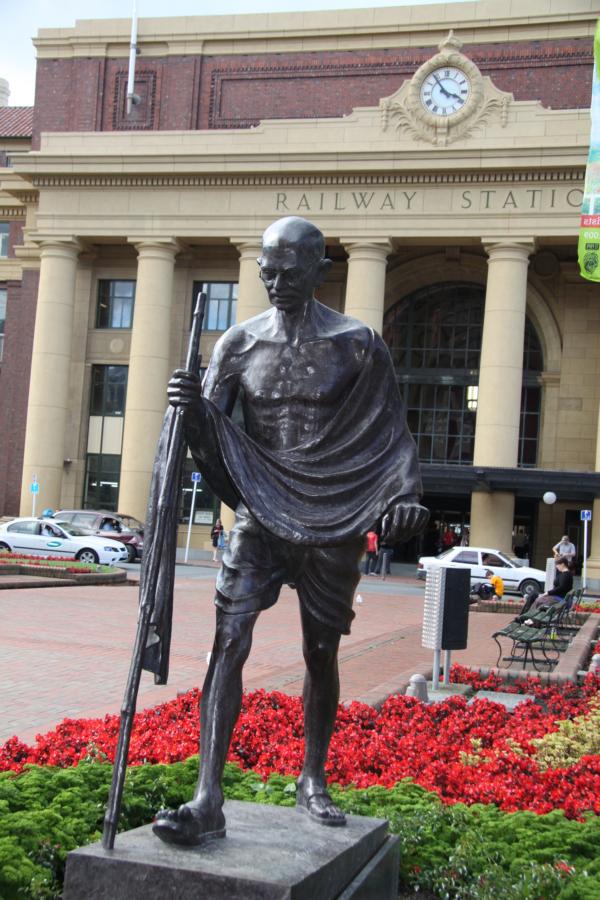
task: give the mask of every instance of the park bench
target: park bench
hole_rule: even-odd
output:
[[[527,614],[526,622],[521,621],[522,616],[518,617],[492,635],[499,648],[497,667],[503,662],[522,662],[522,669],[526,668],[529,661],[536,671],[541,671],[540,666],[554,666],[558,660],[560,653],[568,647],[568,640],[560,637],[558,631],[561,615],[565,606],[565,601],[559,604],[553,604],[550,608]],[[503,636],[512,642],[511,650],[507,656],[503,656],[503,651],[500,640]],[[535,654],[536,650],[540,652],[541,656]]]

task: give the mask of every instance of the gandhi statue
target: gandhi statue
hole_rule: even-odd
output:
[[[421,489],[415,445],[408,431],[390,356],[382,338],[370,328],[319,303],[313,293],[331,268],[320,229],[300,217],[288,217],[271,224],[264,234],[258,269],[272,308],[229,329],[218,341],[202,386],[197,376],[177,369],[168,384],[169,404],[184,409],[185,435],[196,464],[217,495],[235,509],[235,521],[216,582],[216,635],[201,699],[200,773],[193,799],[176,810],[160,810],[152,829],[165,842],[192,845],[226,835],[221,779],[231,737],[242,702],[242,669],[250,651],[254,626],[260,613],[276,603],[283,584],[293,585],[299,597],[306,671],[303,692],[305,723],[305,757],[296,792],[297,808],[324,826],[343,826],[346,819],[326,790],[325,765],[339,698],[338,649],[341,635],[349,633],[365,533],[387,513],[387,537],[406,540],[423,530],[429,513],[419,504]],[[243,427],[230,419],[236,402],[241,404]]]

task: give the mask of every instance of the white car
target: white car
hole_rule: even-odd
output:
[[[471,584],[486,580],[486,571],[490,570],[503,580],[506,591],[519,592],[524,595],[534,590],[544,591],[546,572],[523,565],[519,560],[513,559],[496,549],[456,546],[435,557],[421,557],[418,562],[417,577],[424,579],[428,570],[446,566],[454,568],[471,568]]]
[[[7,550],[28,555],[65,557],[88,563],[113,564],[128,559],[128,551],[124,544],[113,539],[96,536],[67,522],[45,518],[19,518],[11,520],[0,525],[0,551]]]

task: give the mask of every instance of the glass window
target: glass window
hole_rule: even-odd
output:
[[[2,360],[4,347],[4,337],[6,313],[7,297],[7,290],[0,287],[0,361]]]
[[[83,507],[89,509],[107,509],[113,511],[117,510],[121,457],[120,453],[87,453],[84,487]],[[106,431],[105,419],[123,418],[125,410],[128,366],[97,365],[92,367],[92,373],[90,399],[90,416],[102,418],[101,434]],[[114,451],[115,446],[109,448]],[[102,440],[99,446],[103,446]]]
[[[466,563],[476,565],[478,565],[478,556],[477,552],[473,551],[462,551],[453,558],[453,562],[460,563]]]
[[[430,286],[402,299],[385,314],[383,336],[390,350],[405,401],[409,426],[417,444],[420,461],[427,463],[469,465],[473,462],[474,439],[478,397],[478,374],[485,301],[485,286],[469,283],[455,282]],[[531,322],[526,320],[523,360],[524,372],[519,453],[519,466],[536,465],[541,395],[537,374],[544,369],[541,346]]]
[[[96,328],[119,329],[128,329],[132,328],[136,281],[131,280],[98,280],[98,296],[96,322]]]
[[[87,459],[84,490],[84,508],[116,510],[117,507],[121,459],[120,455],[98,454],[88,454]]]
[[[7,527],[7,531],[10,532],[25,534],[39,534],[39,524],[36,520],[24,521],[26,522],[15,523]]]
[[[484,566],[497,567],[506,567],[506,562],[496,555],[494,554],[483,554],[482,563]]]
[[[198,293],[203,292],[207,294],[207,303],[204,321],[204,330],[209,331],[224,331],[236,322],[236,311],[238,291],[238,284],[234,282],[195,282],[193,288],[193,296],[192,313]]]
[[[128,366],[118,366],[106,365],[106,366],[92,366],[92,377],[90,411],[90,415],[97,416],[124,416],[126,396]]]
[[[0,258],[8,258],[9,240],[9,222],[0,222]]]

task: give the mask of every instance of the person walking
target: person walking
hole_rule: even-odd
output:
[[[375,570],[378,552],[378,538],[375,531],[372,530],[367,533],[366,540],[366,557],[364,565],[364,575],[375,575]]]
[[[219,540],[220,536],[224,529],[220,518],[217,519],[211,531],[211,540],[213,548],[213,554],[212,561],[218,561]]]
[[[384,582],[391,571],[391,560],[393,556],[395,541],[393,541],[389,535],[389,527],[388,516],[383,517],[381,529],[382,537],[379,543],[379,548],[375,570],[375,575],[381,575]]]

